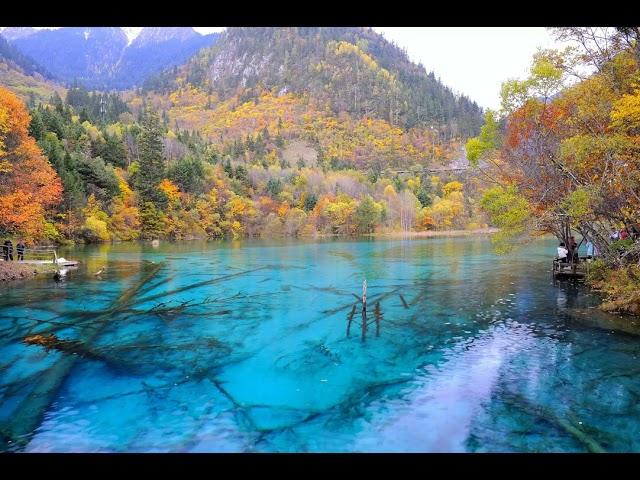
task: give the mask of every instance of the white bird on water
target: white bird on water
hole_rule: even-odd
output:
[[[63,268],[58,270],[54,273],[54,280],[58,281],[62,280],[62,278],[66,276],[67,272],[67,269]]]

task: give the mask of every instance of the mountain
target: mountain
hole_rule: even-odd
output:
[[[113,76],[120,57],[128,42],[127,37],[119,27],[94,28],[70,27],[53,30],[40,30],[28,36],[15,39],[12,44],[25,54],[29,55],[63,81],[68,83],[78,81],[92,88],[101,89],[109,88],[109,78]]]
[[[65,89],[60,85],[54,83],[52,75],[40,65],[30,58],[23,54],[14,47],[0,34],[0,85],[5,87],[11,90],[20,96],[24,101],[37,100],[46,101],[55,92],[64,96]]]
[[[91,89],[109,90],[114,89],[126,89],[141,84],[146,77],[167,67],[182,63],[201,48],[213,44],[217,38],[215,34],[203,36],[190,28],[171,28],[145,27],[131,43],[122,27],[68,27],[54,30],[40,30],[33,32],[11,30],[7,33],[13,46],[45,67],[55,76],[68,84],[78,82]]]
[[[125,49],[117,70],[110,84],[112,88],[125,89],[142,84],[147,77],[171,66],[182,64],[200,49],[212,45],[220,34],[201,35],[190,27],[145,27],[129,46]]]
[[[214,45],[203,49],[181,66],[168,69],[147,79],[140,90],[127,92],[126,99],[133,115],[139,115],[150,105],[161,112],[165,125],[177,135],[177,131],[194,131],[213,142],[222,158],[240,159],[247,164],[264,161],[266,166],[285,156],[297,164],[301,157],[314,157],[313,163],[326,169],[353,168],[375,174],[389,168],[404,170],[415,167],[443,165],[458,157],[463,140],[477,133],[482,122],[482,109],[468,98],[456,95],[430,72],[410,61],[405,52],[369,28],[228,28]]]
[[[0,35],[0,60],[27,75],[31,75],[38,74],[46,78],[52,78],[52,75],[45,69],[31,58],[25,55],[12,45],[3,37],[5,32]]]
[[[146,27],[145,26],[133,42],[133,46],[139,48],[147,45],[160,43],[175,40],[180,42],[184,42],[200,36],[192,27]]]
[[[338,27],[244,28],[228,28],[213,47],[204,49],[187,62],[180,72],[168,71],[149,79],[146,84],[147,89],[165,91],[175,88],[178,84],[175,78],[185,78],[187,84],[215,94],[221,99],[229,98],[241,90],[245,91],[244,100],[252,98],[252,91],[263,89],[309,97],[337,114],[347,113],[358,118],[367,117],[379,118],[406,129],[414,127],[435,127],[451,136],[472,136],[482,123],[481,108],[465,96],[458,96],[422,67],[411,62],[405,52],[369,28],[352,28]]]

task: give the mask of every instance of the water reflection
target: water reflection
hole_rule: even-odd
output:
[[[53,451],[578,451],[639,451],[640,348],[635,338],[574,322],[568,313],[593,306],[597,299],[574,284],[553,284],[548,265],[554,242],[541,241],[506,259],[495,256],[485,238],[378,241],[286,241],[198,242],[86,246],[63,252],[65,257],[82,260],[81,267],[57,287],[48,279],[8,287],[0,305],[0,425],[4,450]],[[23,341],[27,335],[51,336],[60,344],[48,349]],[[364,278],[368,284],[365,341],[360,298]]]

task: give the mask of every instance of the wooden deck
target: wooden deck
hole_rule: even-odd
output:
[[[563,262],[558,259],[554,259],[553,264],[553,268],[552,270],[554,279],[584,279],[588,273],[589,267],[589,263],[586,257],[580,257],[577,263],[569,262]]]
[[[60,259],[56,261],[52,260],[29,260],[19,261],[18,263],[26,264],[45,265],[55,265],[67,267],[76,266],[80,263],[76,261]]]

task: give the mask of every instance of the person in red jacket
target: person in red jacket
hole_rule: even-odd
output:
[[[571,262],[576,263],[578,262],[578,245],[576,241],[574,236],[570,236],[568,248],[569,254],[568,258]]]

